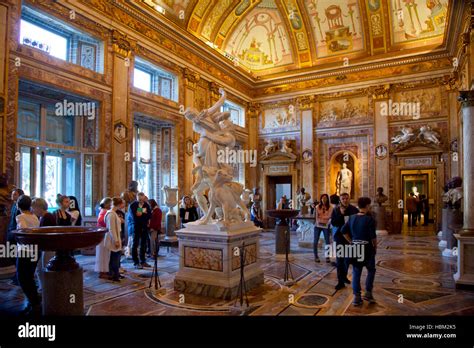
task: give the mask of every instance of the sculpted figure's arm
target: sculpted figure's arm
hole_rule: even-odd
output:
[[[226,94],[224,90],[225,89],[220,88],[219,91],[221,95],[221,98],[211,107],[207,110],[210,115],[212,115],[217,112],[221,110],[220,109],[224,103],[226,98]]]
[[[219,145],[231,147],[235,147],[235,140],[234,136],[230,135],[229,133],[225,133],[222,135],[213,134],[209,132],[206,132],[203,136],[209,139]]]

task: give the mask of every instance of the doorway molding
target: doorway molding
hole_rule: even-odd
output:
[[[418,145],[400,150],[393,153],[394,164],[393,168],[394,170],[392,203],[393,211],[393,233],[401,233],[402,229],[402,218],[398,204],[399,199],[403,199],[402,194],[402,171],[417,170],[434,170],[433,179],[434,183],[433,188],[433,192],[436,203],[436,218],[434,222],[437,231],[439,229],[441,222],[442,207],[440,203],[441,195],[443,192],[443,188],[445,181],[444,174],[445,164],[442,160],[443,150],[426,146]]]
[[[280,176],[291,176],[292,192],[292,199],[294,200],[296,196],[298,177],[298,171],[296,166],[297,156],[291,153],[287,153],[280,151],[278,151],[262,157],[258,162],[262,165],[263,179],[263,185],[262,189],[263,197],[263,218],[266,219],[266,210],[274,208],[275,207],[268,207],[267,202],[268,194],[267,189],[269,180],[268,179],[269,177]]]

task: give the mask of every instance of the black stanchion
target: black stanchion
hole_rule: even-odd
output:
[[[154,280],[154,286],[155,290],[157,290],[161,287],[161,283],[159,278],[158,269],[158,252],[160,244],[159,235],[158,233],[155,242],[154,265],[149,285],[150,289]]]

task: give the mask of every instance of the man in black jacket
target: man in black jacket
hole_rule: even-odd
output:
[[[342,228],[347,221],[351,215],[357,214],[359,211],[357,208],[349,203],[350,198],[348,193],[343,193],[340,197],[340,204],[336,206],[331,216],[331,222],[333,233],[333,240],[336,244],[336,251],[338,245],[343,245],[348,243],[342,234],[341,231]],[[336,252],[336,262],[338,283],[335,287],[336,290],[339,290],[345,287],[345,283],[350,284],[350,282],[347,278],[348,268],[348,257],[338,257]]]
[[[141,269],[144,267],[152,267],[146,263],[146,254],[148,234],[148,223],[151,217],[151,207],[146,201],[146,195],[141,191],[137,196],[137,200],[131,203],[129,207],[129,213],[133,219],[134,232],[133,236],[132,255],[135,268]],[[138,248],[140,245],[140,259],[138,256]]]

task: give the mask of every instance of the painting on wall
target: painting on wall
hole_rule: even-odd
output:
[[[322,0],[306,0],[305,5],[311,20],[311,25],[316,46],[317,56],[322,57],[337,55],[363,50],[364,48],[363,29],[358,1],[346,1]]]
[[[293,59],[288,36],[276,5],[273,0],[269,0],[261,3],[247,14],[245,21],[241,21],[235,29],[225,45],[225,51],[236,58],[235,63],[246,67],[252,70],[260,70],[284,65],[293,63]]]
[[[447,23],[448,5],[448,0],[390,0],[391,10],[391,17],[392,37],[393,43],[400,43],[429,38],[438,37],[441,43]]]

